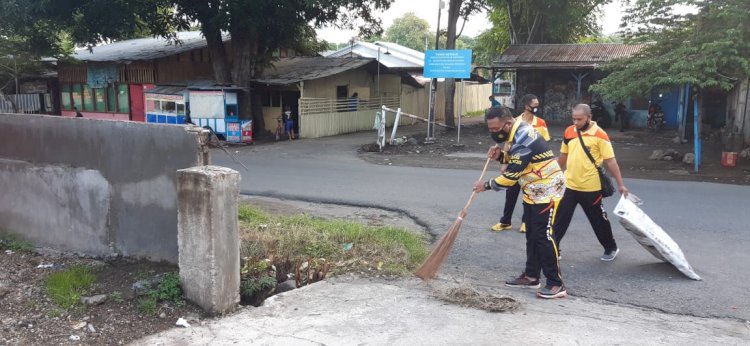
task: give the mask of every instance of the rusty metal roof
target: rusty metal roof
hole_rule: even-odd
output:
[[[175,95],[182,95],[187,91],[186,87],[182,86],[174,86],[164,85],[166,86],[159,85],[151,89],[143,91],[145,92],[143,93],[150,94]]]
[[[326,57],[318,56],[316,57],[303,57],[287,58],[274,62],[272,66],[265,69],[260,77],[252,80],[254,82],[269,85],[283,86],[297,83],[301,81],[313,80],[330,76],[369,65],[368,70],[373,73],[376,69],[378,63],[376,59],[355,57]],[[395,74],[401,76],[402,82],[417,87],[423,86],[412,76],[407,73],[389,69],[381,64],[380,71],[384,74]]]
[[[631,57],[647,45],[643,44],[634,45],[615,43],[598,43],[594,44],[544,44],[512,45],[503,52],[495,63],[493,67],[520,69],[558,69],[581,68],[594,68],[614,59]]]
[[[296,83],[301,81],[318,79],[361,67],[376,60],[368,58],[329,58],[317,56],[319,57],[298,57],[281,59],[273,63],[273,66],[265,68],[261,76],[253,80],[253,82],[262,83],[270,85],[287,85]]]

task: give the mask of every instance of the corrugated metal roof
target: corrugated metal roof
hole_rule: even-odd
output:
[[[378,59],[378,48],[380,48],[379,60],[382,65],[390,69],[413,70],[421,70],[424,65],[424,53],[390,42],[383,42],[379,41],[374,43],[364,42],[358,42],[335,51],[321,53],[326,57],[349,57],[350,55],[360,57]]]
[[[548,69],[575,68],[593,68],[615,59],[631,57],[647,45],[638,43],[638,45],[601,43],[602,44],[546,44],[512,45],[503,52],[495,63],[493,67],[510,68]]]
[[[378,65],[376,59],[356,57],[352,58],[348,57],[319,57],[303,57],[287,58],[274,62],[272,67],[265,68],[261,76],[252,80],[253,82],[270,85],[288,85],[308,80],[313,80],[334,75],[370,64],[372,65],[370,72],[374,73],[375,69]],[[417,87],[422,87],[422,84],[417,81],[414,77],[403,71],[395,71],[386,67],[381,64],[381,73],[386,74],[395,74],[401,76],[402,82]]]
[[[233,85],[220,85],[212,80],[189,80],[187,81],[175,82],[161,83],[153,88],[144,91],[144,93],[154,94],[175,95],[181,95],[190,90],[228,90],[230,91],[243,90],[247,89]]]
[[[259,78],[253,79],[254,82],[272,85],[287,85],[296,83],[301,81],[318,79],[361,67],[369,63],[374,62],[374,59],[362,58],[348,58],[306,57],[297,57],[284,59],[274,62],[272,67],[267,67]]]
[[[139,61],[157,59],[195,49],[206,47],[207,45],[206,41],[199,31],[177,32],[176,34],[178,39],[181,43],[175,44],[161,37],[151,38],[144,38],[121,41],[99,46],[93,47],[91,52],[87,49],[79,49],[74,52],[73,57],[81,61],[94,62],[118,62]],[[228,36],[225,36],[224,41],[230,40]]]
[[[175,95],[183,95],[187,90],[187,88],[183,86],[157,86],[153,88],[145,91],[143,93],[150,94]]]

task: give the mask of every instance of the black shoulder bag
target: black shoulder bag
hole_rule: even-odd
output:
[[[604,169],[600,166],[597,166],[595,160],[592,156],[585,144],[582,137],[581,131],[577,129],[577,132],[580,144],[584,151],[587,156],[597,169],[600,181],[601,187],[601,192],[603,197],[609,197],[613,195],[615,191],[615,188],[610,177],[606,173]]]

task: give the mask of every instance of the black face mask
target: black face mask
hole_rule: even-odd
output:
[[[530,108],[529,112],[535,115],[537,115],[539,110],[539,108],[537,107],[532,107],[534,108]]]
[[[582,131],[586,131],[590,126],[590,120],[587,120],[583,127],[578,130]]]
[[[490,135],[493,140],[494,141],[499,144],[501,144],[507,141],[509,136],[509,133],[503,130],[501,130],[497,132],[491,132]]]

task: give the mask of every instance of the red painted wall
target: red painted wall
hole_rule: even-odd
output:
[[[129,87],[130,109],[130,120],[144,122],[145,120],[144,95],[144,89],[142,84],[130,84]]]

